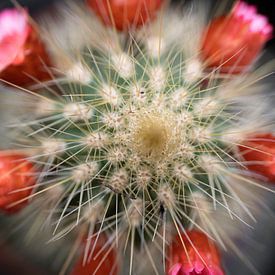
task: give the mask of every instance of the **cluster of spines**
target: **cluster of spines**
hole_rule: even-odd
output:
[[[80,188],[81,184],[94,188],[93,181],[101,182],[99,188],[107,187],[115,193],[121,193],[126,192],[131,198],[137,196],[137,190],[152,189],[157,195],[159,202],[172,206],[176,201],[168,203],[167,198],[177,200],[177,193],[172,196],[168,195],[170,189],[179,192],[186,187],[186,183],[190,182],[195,186],[200,184],[195,175],[205,172],[213,174],[216,169],[215,163],[226,162],[225,144],[218,144],[219,134],[212,131],[219,124],[226,124],[227,116],[223,109],[227,107],[215,94],[215,86],[207,83],[205,88],[199,87],[203,79],[199,74],[199,82],[187,84],[184,55],[178,53],[168,52],[155,67],[145,60],[151,60],[147,53],[139,48],[140,53],[135,56],[125,52],[101,55],[97,52],[90,52],[90,57],[85,53],[87,64],[93,63],[91,68],[87,65],[77,69],[74,73],[70,71],[68,76],[69,80],[73,74],[76,78],[83,73],[82,69],[86,67],[85,76],[90,75],[89,83],[85,84],[73,83],[61,87],[65,99],[60,102],[52,98],[44,98],[39,102],[37,111],[40,116],[29,135],[42,144],[36,147],[42,151],[38,155],[42,157],[53,157],[58,159],[51,169],[60,169],[66,171],[71,171],[68,181],[72,181]],[[104,80],[103,73],[109,77],[108,81]],[[205,185],[211,187],[207,179]]]
[[[250,212],[237,196],[227,178],[236,174],[235,179],[243,177],[237,173],[240,162],[230,155],[237,141],[229,138],[238,122],[239,116],[230,112],[232,102],[219,93],[223,86],[230,87],[230,80],[221,80],[216,71],[206,72],[198,56],[189,58],[180,49],[176,49],[161,37],[148,35],[139,39],[134,39],[122,50],[120,45],[102,42],[103,50],[98,47],[85,49],[82,59],[64,72],[65,78],[54,81],[54,85],[45,86],[44,91],[39,93],[39,100],[35,102],[37,120],[24,123],[27,138],[22,140],[22,145],[31,149],[32,155],[31,159],[39,165],[45,164],[44,170],[39,179],[37,192],[43,194],[43,189],[54,187],[62,187],[63,193],[54,205],[57,209],[54,240],[68,233],[77,225],[89,224],[89,236],[97,236],[98,232],[107,231],[111,240],[125,239],[126,245],[136,243],[135,237],[139,236],[140,243],[144,245],[144,240],[153,240],[162,235],[161,249],[165,258],[165,245],[169,236],[173,231],[166,228],[172,224],[178,233],[186,228],[194,226],[213,235],[223,246],[223,241],[211,224],[210,212],[218,208],[227,211],[230,217],[242,220],[230,207],[230,201],[237,202],[251,216]],[[203,226],[198,222],[197,215],[202,220]]]

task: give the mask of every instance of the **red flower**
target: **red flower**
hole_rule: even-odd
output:
[[[255,59],[267,41],[271,38],[272,28],[266,17],[258,14],[256,8],[238,0],[230,14],[226,16],[219,17],[213,20],[208,27],[203,39],[202,48],[202,56],[209,67],[216,67],[220,66],[220,71],[226,73],[239,73],[247,69],[247,68]]]
[[[170,249],[170,253],[168,256],[167,275],[194,275],[198,274],[203,275],[223,275],[224,273],[221,267],[220,256],[217,248],[214,244],[204,233],[197,231],[192,231],[186,232],[186,236],[183,232],[180,236],[176,236],[171,245]],[[185,246],[185,250],[182,242],[182,240]],[[188,255],[185,254],[187,250]]]
[[[251,171],[254,171],[263,175],[270,181],[275,181],[275,135],[267,133],[267,134],[258,135],[250,138],[243,142],[243,146],[239,146],[240,151],[244,160],[248,162],[246,165]]]
[[[149,20],[155,17],[156,13],[160,8],[164,0],[87,0],[88,4],[92,9],[101,19],[106,25],[113,25],[119,30],[124,30],[133,27],[138,27],[143,25]]]
[[[50,79],[49,73],[45,70],[44,66],[50,64],[49,59],[42,43],[33,28],[29,24],[27,12],[25,10],[9,9],[0,12],[0,78],[17,85],[24,86],[31,84],[35,81],[31,78],[34,78],[40,81]]]
[[[71,274],[69,275],[105,275],[107,274],[114,275],[118,274],[118,264],[117,260],[116,251],[107,244],[106,246],[107,240],[108,242],[107,236],[101,233],[96,241],[96,237],[93,237],[91,243],[89,243],[89,257],[90,255],[88,262],[84,263],[84,254],[81,255],[79,259],[75,265]],[[87,242],[88,244],[88,239]]]
[[[14,9],[6,9],[0,13],[0,73],[4,69],[11,64],[18,64],[22,63],[25,55],[24,46],[25,43],[30,31],[30,28],[28,24],[27,15],[26,11],[21,11]]]
[[[35,173],[36,173],[32,163],[27,160],[25,156],[18,154],[10,154],[5,152],[0,154],[0,208],[3,212],[10,213],[18,212],[20,210],[27,204],[29,195],[31,194],[36,181]],[[13,206],[10,205],[17,202],[21,200],[25,200]]]

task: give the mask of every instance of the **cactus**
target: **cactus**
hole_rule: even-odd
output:
[[[227,241],[221,230],[213,226],[216,212],[246,224],[254,221],[253,214],[239,192],[236,180],[249,191],[250,186],[269,189],[256,181],[247,170],[237,147],[258,127],[264,131],[269,129],[269,122],[263,113],[258,115],[263,119],[254,120],[253,116],[247,113],[253,108],[241,99],[259,91],[262,87],[255,85],[254,79],[262,77],[261,71],[250,72],[246,70],[251,64],[245,64],[246,71],[237,75],[235,69],[238,65],[238,60],[224,73],[222,61],[214,68],[201,53],[208,41],[201,10],[187,10],[183,13],[163,6],[158,18],[142,27],[129,29],[119,32],[114,28],[108,27],[78,7],[72,6],[73,22],[83,30],[81,41],[68,40],[75,46],[61,52],[61,42],[51,30],[44,37],[56,62],[55,78],[47,82],[39,82],[31,88],[26,89],[29,106],[32,110],[32,118],[23,119],[16,126],[16,149],[24,152],[40,173],[37,178],[36,191],[30,198],[43,197],[52,199],[50,217],[53,221],[54,240],[79,229],[82,238],[87,240],[83,265],[88,261],[91,248],[103,234],[107,241],[100,251],[109,247],[112,255],[114,250],[128,253],[129,257],[124,271],[135,275],[140,268],[134,263],[135,254],[143,251],[156,273],[165,271],[169,274],[190,274],[186,273],[174,273],[165,267],[169,244],[174,235],[178,235],[184,252],[184,242],[191,242],[186,232],[194,227],[224,247]],[[153,250],[161,251],[163,267],[156,266]],[[116,272],[122,256],[118,256],[112,272]],[[78,30],[70,30],[68,36],[72,39]],[[258,108],[259,112],[266,106],[262,103]],[[22,203],[23,199],[13,204]],[[98,264],[104,263],[105,257]]]

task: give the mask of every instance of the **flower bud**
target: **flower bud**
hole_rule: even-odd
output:
[[[101,233],[98,238],[96,236],[89,240],[88,238],[86,242],[89,246],[89,250],[87,255],[88,257],[87,261],[85,261],[85,253],[82,254],[79,259],[74,266],[71,275],[89,275],[93,274],[96,275],[111,274],[115,275],[118,274],[117,254],[114,248],[110,247],[111,243],[107,244],[108,240],[105,234]]]
[[[35,29],[30,25],[27,12],[25,10],[11,9],[6,9],[0,13],[0,79],[16,85],[25,87],[38,81],[43,81],[51,78],[49,73],[45,67],[50,64],[49,58],[42,42],[39,38]]]
[[[12,154],[4,152],[5,153],[0,153],[0,210],[6,213],[13,213],[17,212],[26,206],[28,202],[28,198],[31,194],[34,186],[36,182],[35,170],[33,164],[26,159],[26,156],[18,154]]]
[[[275,182],[275,135],[268,133],[265,134],[257,135],[246,140],[242,144],[239,148],[242,157],[245,161],[245,164],[249,170],[256,172],[266,177],[270,181]]]
[[[170,249],[170,253],[168,256],[167,275],[194,275],[198,274],[213,275],[223,275],[224,273],[221,267],[220,256],[217,247],[204,233],[197,231],[194,230],[181,234],[181,236],[177,235],[173,240]]]
[[[268,19],[264,16],[258,14],[256,8],[241,1],[237,1],[232,10],[228,15],[215,18],[209,25],[202,40],[202,57],[206,62],[207,66],[212,68],[218,67],[218,70],[224,73],[240,73],[246,70],[251,65],[258,55],[267,41],[271,38],[273,27],[268,23]]]
[[[153,19],[164,1],[162,0],[124,0],[120,1],[114,0],[87,0],[88,4],[91,8],[101,19],[106,25],[115,26],[117,30],[125,30],[130,28],[134,28],[142,26],[151,19]]]

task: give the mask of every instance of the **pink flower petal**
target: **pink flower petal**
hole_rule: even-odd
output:
[[[194,265],[194,271],[198,273],[200,273],[205,269],[205,265],[200,261],[202,260],[199,260],[195,262]]]
[[[169,275],[181,275],[181,272],[182,266],[179,262],[178,264],[175,264],[174,267],[173,265],[169,271]]]
[[[268,23],[267,19],[266,17],[261,15],[257,15],[257,17],[256,15],[250,25],[250,30],[253,32],[261,32],[265,27]]]
[[[21,63],[24,59],[24,45],[28,36],[30,29],[28,23],[27,12],[15,9],[6,9],[0,13],[0,71],[4,70],[8,66],[14,63]]]
[[[273,31],[273,27],[269,24],[266,26],[265,27],[262,31],[263,34],[269,38],[271,38],[272,33]]]
[[[249,24],[249,30],[253,33],[260,34],[264,35],[267,41],[270,37],[273,29],[272,27],[268,22],[267,16],[259,15],[257,11],[256,7],[245,3],[241,1],[237,1],[232,10],[231,16],[239,20],[240,25],[244,22]]]

